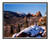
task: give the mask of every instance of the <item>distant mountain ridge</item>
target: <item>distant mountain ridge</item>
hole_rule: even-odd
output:
[[[4,11],[4,15],[5,14],[11,15],[10,14],[17,17],[24,17],[25,15],[25,13],[21,14],[15,13],[17,12],[8,11]]]
[[[23,15],[27,15],[25,13],[21,12],[15,12],[18,14]]]

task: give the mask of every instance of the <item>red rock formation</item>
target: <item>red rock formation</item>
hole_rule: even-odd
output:
[[[36,16],[42,16],[39,10],[36,14]]]
[[[31,15],[34,16],[34,14]]]
[[[44,23],[44,18],[41,17],[39,20],[39,22],[43,21]]]

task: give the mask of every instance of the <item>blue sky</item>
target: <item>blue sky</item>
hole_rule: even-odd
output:
[[[27,4],[29,3],[24,4],[20,3],[22,4],[18,3],[14,3],[16,4],[10,3],[4,3],[4,10],[7,11],[20,12],[22,12],[28,14],[29,11],[31,14],[36,14],[36,11],[37,13],[39,10],[44,17],[47,9],[46,8],[46,3],[31,3]]]

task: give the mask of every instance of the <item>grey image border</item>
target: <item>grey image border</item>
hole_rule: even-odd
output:
[[[48,39],[48,3],[47,2],[4,2],[2,3],[2,14],[3,14],[3,16],[2,16],[3,19],[4,20],[4,17],[3,16],[4,16],[3,11],[4,11],[4,3],[7,3],[10,4],[11,3],[12,4],[12,3],[15,4],[15,3],[17,4],[18,3],[19,4],[20,3],[20,4],[29,4],[30,3],[30,4],[39,3],[40,4],[40,3],[43,3],[43,4],[46,3],[46,8],[47,10],[46,11],[47,11],[47,27],[46,27],[46,34],[47,36],[46,37],[41,37],[42,38],[30,37],[30,38],[25,38],[26,37],[10,38],[10,37],[4,37],[4,34],[3,33],[5,32],[2,32],[3,35],[2,36],[3,39]],[[5,25],[3,24],[3,26]],[[3,31],[3,28],[2,31]],[[4,21],[3,21],[4,22]]]

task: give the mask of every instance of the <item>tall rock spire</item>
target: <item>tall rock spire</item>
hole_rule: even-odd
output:
[[[37,13],[36,11],[36,16],[42,16],[39,10]]]

